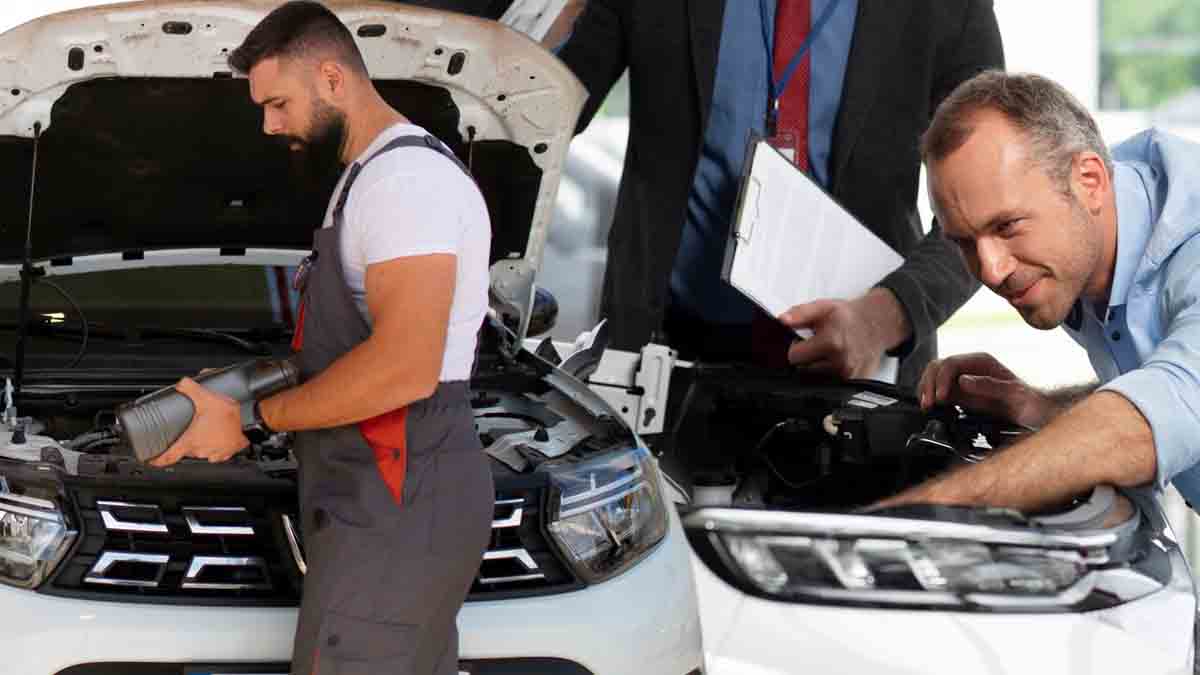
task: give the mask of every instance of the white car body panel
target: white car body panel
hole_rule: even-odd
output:
[[[835,672],[846,675],[1024,675],[1030,673],[1069,673],[1083,675],[1181,675],[1191,672],[1191,626],[1162,626],[1162,617],[1185,616],[1195,607],[1189,594],[1160,592],[1113,609],[1079,614],[992,614],[833,607],[774,602],[747,596],[729,586],[693,557],[703,627],[708,675],[780,675],[788,673]]]
[[[695,657],[701,647],[700,611],[697,605],[692,572],[687,561],[692,554],[682,532],[675,509],[668,507],[671,522],[667,536],[656,551],[628,572],[605,583],[573,593],[527,599],[469,603],[459,615],[462,658],[496,658],[530,656],[560,657],[574,660],[595,673],[684,674],[700,666]]]

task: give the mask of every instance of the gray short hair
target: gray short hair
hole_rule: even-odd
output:
[[[991,109],[1000,113],[1028,137],[1031,159],[1041,167],[1064,195],[1070,195],[1070,176],[1074,158],[1079,152],[1092,151],[1101,157],[1110,176],[1113,171],[1112,160],[1095,121],[1081,103],[1060,85],[1040,75],[988,70],[960,84],[937,108],[931,124],[921,139],[921,157],[926,164],[943,159],[963,145],[974,131],[973,119],[976,113]]]

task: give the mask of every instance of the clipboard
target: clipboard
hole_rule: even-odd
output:
[[[904,258],[858,221],[826,191],[757,134],[752,134],[748,141],[742,177],[725,252],[721,278],[769,314],[777,317],[792,306],[820,299],[852,299],[864,294],[904,262]],[[898,359],[885,356],[873,379],[896,382]],[[806,338],[812,333],[802,330],[797,334]]]

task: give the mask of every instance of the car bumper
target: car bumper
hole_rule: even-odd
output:
[[[672,509],[672,523],[662,544],[632,570],[603,584],[570,593],[531,598],[469,603],[459,614],[460,648],[464,671],[484,675],[509,659],[524,659],[522,673],[553,675],[579,672],[578,665],[593,675],[645,672],[684,675],[702,667],[702,652],[699,622],[688,549],[677,518]],[[100,674],[99,664],[142,663],[175,664],[276,664],[290,660],[296,617],[295,609],[223,608],[100,602],[54,597],[0,585],[0,653],[5,657],[0,672],[24,675],[55,675],[74,666],[77,673],[86,664]],[[181,665],[163,672],[193,672]]]
[[[845,674],[995,675],[1037,673],[1177,675],[1192,672],[1193,618],[1196,604],[1190,589],[1166,589],[1110,609],[1074,614],[994,614],[829,607],[775,602],[740,595],[696,560],[696,581],[705,619],[704,633],[709,675],[751,675],[799,672],[837,672]]]
[[[567,659],[582,666],[595,675],[642,673],[684,675],[702,667],[701,633],[690,559],[691,554],[674,509],[668,509],[672,521],[666,537],[656,550],[633,569],[605,583],[576,592],[535,598],[470,603],[459,613],[460,653],[464,659],[489,659],[529,656]]]

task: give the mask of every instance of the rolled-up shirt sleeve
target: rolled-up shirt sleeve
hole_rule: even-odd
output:
[[[1162,489],[1177,475],[1200,463],[1200,237],[1194,237],[1176,251],[1165,267],[1159,298],[1164,337],[1140,367],[1111,380],[1099,389],[1119,393],[1131,402],[1147,420],[1152,430],[1157,461],[1156,486]]]

